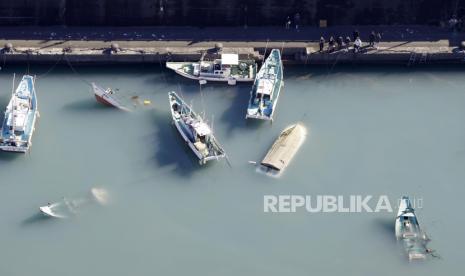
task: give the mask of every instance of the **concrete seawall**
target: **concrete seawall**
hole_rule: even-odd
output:
[[[427,26],[345,26],[330,28],[314,28],[308,27],[297,30],[289,30],[274,27],[236,28],[153,27],[101,28],[97,27],[75,28],[51,27],[0,27],[0,47],[5,46],[0,52],[0,65],[9,63],[50,64],[62,63],[83,64],[117,64],[160,63],[168,61],[197,61],[205,53],[207,58],[212,58],[220,53],[239,53],[243,58],[262,59],[265,52],[273,48],[282,49],[284,64],[337,64],[342,63],[357,64],[401,64],[405,65],[424,64],[442,64],[463,63],[465,59],[465,52],[461,50],[462,41],[465,41],[465,32],[451,32],[447,29]],[[376,30],[382,33],[382,41],[377,48],[365,46],[360,53],[354,53],[353,48],[328,51],[326,42],[324,51],[320,52],[318,42],[321,36],[326,38],[351,35],[353,30],[358,30],[365,45],[371,31]],[[215,49],[216,45],[222,45],[221,49]]]
[[[341,64],[345,63],[366,64],[402,64],[406,65],[423,64],[453,64],[465,63],[465,52],[456,47],[449,46],[447,41],[423,42],[383,42],[377,49],[372,47],[365,47],[361,53],[353,53],[353,48],[320,52],[317,43],[292,42],[204,42],[193,45],[188,41],[106,41],[30,41],[0,41],[4,45],[13,46],[3,48],[0,54],[0,61],[4,64],[14,63],[33,64],[41,64],[70,63],[78,65],[93,64],[134,64],[143,63],[150,64],[163,63],[167,61],[198,61],[203,53],[209,58],[217,57],[219,53],[238,53],[243,58],[250,58],[258,61],[262,59],[265,51],[274,48],[282,49],[283,55],[283,63],[288,64]],[[220,43],[223,49],[215,49],[215,45]],[[111,45],[116,46],[112,50]]]

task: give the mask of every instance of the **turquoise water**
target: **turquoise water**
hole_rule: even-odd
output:
[[[417,275],[460,274],[462,266],[465,223],[462,217],[465,171],[465,79],[461,70],[436,68],[362,67],[322,68],[289,66],[285,68],[285,86],[280,98],[274,123],[248,123],[244,120],[250,85],[231,86],[209,83],[200,90],[198,84],[156,67],[78,67],[79,76],[63,66],[43,75],[50,67],[30,67],[30,72],[37,75],[36,86],[41,116],[36,127],[31,152],[25,155],[0,154],[0,245],[0,275],[182,275],[381,275],[406,274]],[[417,211],[419,222],[433,240],[430,244],[443,258],[410,265],[394,238],[394,213],[311,213],[304,212],[275,214],[263,212],[263,195],[386,195],[394,199],[406,194],[424,199],[422,208]],[[212,123],[217,138],[228,153],[232,167],[221,161],[201,168],[170,122],[167,91],[176,90]],[[309,135],[291,164],[280,179],[257,174],[248,160],[259,161],[283,127],[301,120],[309,130]],[[107,207],[89,206],[76,216],[66,220],[45,219],[38,214],[38,207],[63,198],[82,198],[95,186],[106,187],[112,198]],[[86,82],[91,81],[118,89],[120,99],[130,104],[132,95],[152,102],[150,106],[138,105],[131,114],[107,108],[96,103]],[[27,68],[5,66],[0,77],[0,107],[5,107],[9,99],[13,72],[23,73]]]

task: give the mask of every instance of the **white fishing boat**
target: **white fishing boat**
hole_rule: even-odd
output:
[[[223,149],[216,140],[210,127],[203,121],[201,117],[196,114],[189,105],[188,105],[174,92],[169,92],[169,102],[173,121],[178,131],[199,160],[200,164],[204,164],[209,161],[226,157],[225,151]]]
[[[92,83],[92,87],[94,94],[95,97],[97,101],[105,105],[115,107],[122,110],[126,111],[130,111],[130,109],[129,109],[125,106],[117,99],[115,95],[115,91],[114,91],[110,88],[105,89],[101,87],[94,83]]]
[[[59,218],[68,218],[73,216],[77,214],[81,208],[88,205],[92,203],[97,203],[101,205],[107,204],[109,199],[108,194],[106,190],[101,188],[91,188],[90,195],[82,198],[74,199],[69,199],[64,197],[61,201],[50,203],[44,206],[39,207],[40,212],[45,215],[50,217]]]
[[[272,121],[274,113],[280,93],[284,84],[283,77],[283,68],[280,51],[277,49],[273,49],[265,61],[257,74],[252,88],[249,102],[246,117],[255,119],[268,120]]]
[[[395,226],[395,234],[397,239],[402,241],[405,249],[408,255],[409,261],[418,260],[423,260],[427,258],[428,252],[427,246],[428,240],[425,233],[421,229],[409,198],[405,196],[403,196],[400,201],[399,208],[396,219]]]
[[[196,62],[167,62],[166,67],[174,71],[178,74],[189,79],[198,80],[202,85],[208,81],[221,82],[228,82],[229,85],[234,85],[238,82],[250,82],[254,81],[257,69],[257,66],[254,60],[239,60],[239,56],[236,54],[222,54],[220,59],[215,59],[211,61],[203,60]]]
[[[24,153],[28,151],[31,146],[32,135],[35,129],[35,123],[38,116],[38,111],[36,94],[34,86],[34,76],[24,75],[16,90],[14,90],[14,78],[13,81],[13,90],[11,99],[6,109],[0,137],[0,149],[4,151],[16,152],[20,152]]]

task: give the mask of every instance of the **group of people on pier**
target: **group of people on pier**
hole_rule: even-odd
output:
[[[333,52],[337,50],[341,50],[345,49],[348,50],[352,43],[354,53],[362,52],[361,51],[363,48],[363,43],[360,37],[360,34],[358,30],[354,30],[352,37],[348,36],[344,38],[342,36],[338,36],[335,40],[333,36],[329,37],[327,52]],[[369,36],[369,47],[378,48],[381,40],[381,33],[379,32],[372,31]],[[319,51],[324,53],[325,49],[325,43],[326,43],[325,39],[322,35],[319,42]]]

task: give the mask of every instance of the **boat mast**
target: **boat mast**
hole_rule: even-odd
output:
[[[15,99],[14,91],[15,77],[15,73],[14,73],[12,85],[12,94],[11,109],[12,107],[11,115],[12,117],[11,122],[12,126],[11,127],[12,132],[12,136],[15,140],[15,120],[14,122],[15,115],[14,117],[15,103],[16,102]]]

